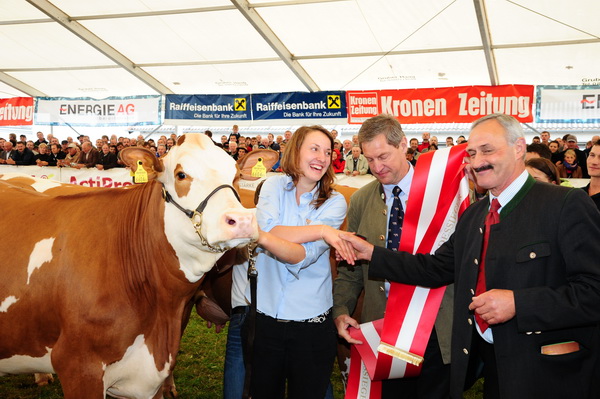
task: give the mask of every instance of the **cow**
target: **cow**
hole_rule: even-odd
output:
[[[238,174],[234,160],[202,134],[180,136],[176,144],[162,160],[144,148],[132,147],[122,151],[122,161],[134,171],[146,171],[138,175],[149,183],[122,188],[86,188],[22,177],[0,176],[0,202],[6,227],[0,234],[5,250],[0,266],[3,283],[0,287],[0,375],[38,372],[56,373],[60,380],[65,399],[102,399],[107,395],[120,398],[161,398],[160,386],[174,367],[181,337],[184,308],[197,291],[203,277],[227,249],[244,247],[258,239],[258,229],[253,211],[242,207],[232,185]]]

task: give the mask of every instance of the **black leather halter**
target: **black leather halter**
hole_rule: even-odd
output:
[[[212,196],[222,189],[226,188],[230,188],[233,192],[237,200],[241,203],[239,195],[231,185],[224,184],[215,188],[198,206],[194,211],[184,208],[177,203],[168,192],[163,185],[163,197],[167,203],[171,203],[188,217],[191,221],[203,245],[208,248],[210,252],[217,253],[222,253],[232,248],[229,247],[220,247],[211,245],[201,233],[202,217],[203,212],[208,202]]]

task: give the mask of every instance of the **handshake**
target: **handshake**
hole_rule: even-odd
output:
[[[331,240],[331,242],[326,239],[327,242],[336,249],[336,261],[344,261],[353,266],[357,260],[371,260],[374,246],[371,244],[363,237],[354,233],[346,232],[337,230],[337,239]]]

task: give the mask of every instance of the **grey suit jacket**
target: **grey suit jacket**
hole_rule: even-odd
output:
[[[514,199],[502,208],[500,222],[492,227],[486,260],[486,289],[506,289],[514,292],[516,316],[504,323],[492,326],[501,398],[513,399],[526,398],[600,398],[600,213],[592,201],[583,190],[535,182],[530,176]],[[452,343],[452,369],[451,394],[453,398],[461,398],[472,348],[472,338],[475,331],[472,312],[468,308],[475,290],[483,235],[483,225],[490,201],[484,200],[472,205],[462,216],[452,237],[432,255],[414,255],[374,249],[369,272],[372,278],[385,277],[395,281],[428,286],[434,286],[455,282],[454,316]],[[582,350],[564,355],[542,355],[541,346],[575,340]]]
[[[365,293],[360,322],[367,322],[383,318],[387,301],[384,285],[386,279],[373,277],[369,277],[369,262],[358,263],[353,267],[339,267],[337,277],[334,282],[334,298],[333,317],[335,318],[343,314],[351,315],[356,307],[357,300],[364,288]],[[366,237],[367,241],[376,246],[386,248],[387,207],[383,198],[383,190],[379,181],[375,180],[362,188],[352,195],[347,216],[348,230]],[[444,363],[449,364],[451,353],[452,310],[454,291],[451,285],[446,291],[436,321],[435,327]]]

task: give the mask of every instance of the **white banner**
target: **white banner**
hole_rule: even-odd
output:
[[[133,96],[131,97],[111,97],[99,100],[91,98],[60,98],[41,97],[36,98],[35,117],[35,124],[40,125],[107,126],[161,125],[161,96]]]
[[[589,123],[596,123],[600,122],[600,86],[537,86],[536,122],[541,123],[557,123],[566,122]]]
[[[93,168],[85,169],[63,168],[43,166],[22,166],[0,165],[0,174],[5,173],[22,173],[38,178],[54,180],[59,182],[91,187],[103,187],[114,188],[132,185],[132,178],[128,169],[122,168],[116,168],[108,170],[100,170]]]

